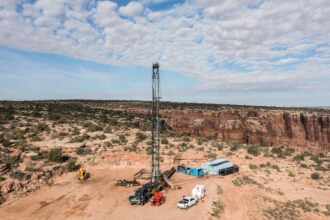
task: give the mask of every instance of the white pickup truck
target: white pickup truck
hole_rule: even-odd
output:
[[[183,196],[183,199],[177,203],[177,206],[182,209],[187,209],[192,206],[196,204],[197,203],[197,199],[193,197],[185,196]]]

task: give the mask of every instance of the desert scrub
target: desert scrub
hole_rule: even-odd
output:
[[[296,204],[290,201],[285,202],[281,202],[267,198],[266,201],[273,202],[275,206],[276,207],[272,208],[268,207],[268,208],[263,210],[263,213],[266,218],[267,216],[267,219],[284,220],[295,220],[299,218],[300,214],[299,210],[297,210]]]
[[[272,165],[272,168],[278,171],[279,173],[280,171],[280,169],[278,165]]]
[[[204,147],[200,147],[196,149],[199,151],[204,151]]]
[[[92,154],[92,150],[84,145],[79,147],[76,149],[76,154],[79,155],[85,155]]]
[[[223,214],[225,206],[222,202],[220,196],[221,195],[223,194],[223,190],[220,185],[217,185],[217,194],[219,197],[217,201],[213,201],[212,204],[213,208],[212,206],[212,213],[210,213],[211,216],[217,218],[219,218],[222,212]]]
[[[253,146],[249,146],[247,150],[248,153],[254,156],[256,156],[260,155],[260,148],[258,146],[254,145]]]
[[[9,175],[11,178],[21,180],[24,178],[25,174],[18,170],[16,171],[11,171]]]
[[[31,172],[38,172],[42,170],[40,168],[36,168],[35,166],[36,164],[31,162],[25,167],[24,171]]]
[[[237,143],[233,143],[230,148],[230,151],[237,151],[240,147],[241,146]]]
[[[252,169],[257,169],[259,167],[257,165],[253,164],[249,164],[249,168]]]
[[[223,194],[223,190],[221,186],[219,184],[217,187],[217,193],[218,195],[222,195]]]
[[[127,140],[124,134],[121,134],[118,136],[121,143],[127,143]]]
[[[317,172],[315,172],[311,174],[311,178],[315,180],[319,180],[321,178],[319,173]]]
[[[249,177],[245,175],[243,175],[241,179],[241,177],[239,177],[232,181],[235,186],[240,186],[250,184],[254,184],[260,186],[262,186],[259,183]]]
[[[152,154],[152,147],[148,146],[146,149],[147,154],[150,155]]]
[[[8,166],[9,168],[13,168],[18,166],[18,165],[21,161],[19,157],[20,156],[11,156],[3,155],[2,158],[2,162]]]
[[[113,139],[111,140],[113,144],[120,144],[120,140],[116,139]]]
[[[209,153],[203,156],[205,157],[213,160],[216,159],[217,155],[218,154],[213,153]]]
[[[171,150],[166,154],[169,156],[173,156],[175,153]]]
[[[64,158],[62,154],[62,149],[60,148],[57,148],[53,149],[48,152],[46,158],[47,156],[48,161],[52,162],[61,163],[65,160],[65,156]]]
[[[295,174],[290,171],[289,172],[288,176],[291,177],[295,177]]]
[[[295,200],[294,203],[305,212],[311,212],[312,210],[313,209],[317,207],[319,205],[316,203],[310,202],[309,200],[305,198],[304,200]]]
[[[165,138],[164,137],[161,141],[161,144],[167,145],[169,143],[167,139]]]
[[[83,134],[82,136],[77,136],[73,138],[72,138],[71,142],[80,142],[80,143],[85,141],[89,139],[91,137],[87,134]]]
[[[70,158],[67,163],[67,168],[69,172],[75,171],[79,169],[81,167],[78,165],[76,165],[76,160],[78,159],[74,158]]]
[[[300,167],[304,168],[308,168],[308,165],[304,163],[303,163],[299,165],[301,166]]]
[[[36,127],[36,132],[38,133],[49,130],[49,126],[47,124],[43,123],[39,123]]]
[[[103,132],[106,133],[112,133],[112,129],[110,125],[108,125],[104,130]]]
[[[139,132],[137,133],[136,134],[136,140],[137,142],[141,142],[145,140],[147,137],[146,135],[140,132]]]
[[[96,137],[100,140],[105,140],[106,138],[107,137],[103,134],[100,135]]]

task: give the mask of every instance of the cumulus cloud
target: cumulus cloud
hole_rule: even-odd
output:
[[[124,16],[129,17],[134,17],[140,14],[143,9],[143,7],[141,3],[139,2],[131,1],[125,6],[120,7],[119,9],[119,13]]]
[[[316,85],[309,82],[316,78],[329,79],[330,37],[330,1],[314,1],[304,0],[296,1],[222,0],[204,0],[188,1],[179,5],[175,4],[168,10],[153,11],[147,8],[148,4],[163,2],[162,0],[148,0],[141,2],[133,1],[122,7],[111,1],[98,1],[92,4],[86,0],[62,0],[58,1],[48,0],[38,0],[34,2],[5,0],[0,2],[0,44],[8,47],[41,52],[54,53],[111,65],[124,65],[150,66],[151,61],[159,61],[162,68],[178,72],[198,79],[203,82],[204,88],[215,89],[238,89],[247,90],[289,87],[302,88]],[[18,5],[21,10],[16,10]]]

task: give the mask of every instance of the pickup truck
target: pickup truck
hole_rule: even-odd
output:
[[[177,203],[177,206],[182,209],[187,209],[192,206],[196,204],[197,203],[197,199],[193,197],[185,196],[183,196],[183,199]]]

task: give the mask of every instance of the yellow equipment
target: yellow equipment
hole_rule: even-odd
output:
[[[82,181],[86,181],[89,177],[89,174],[85,171],[87,170],[83,170],[81,167],[78,172],[78,179]]]

